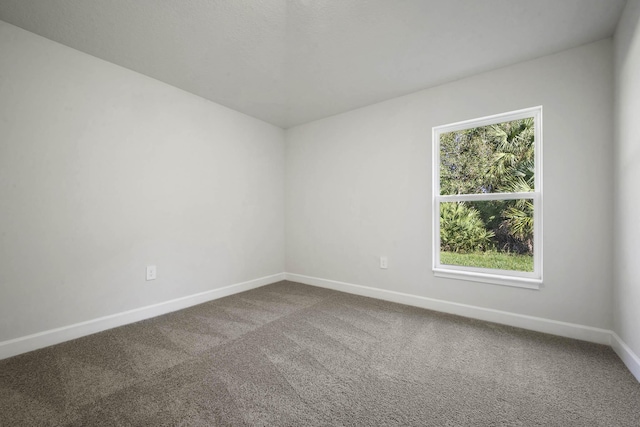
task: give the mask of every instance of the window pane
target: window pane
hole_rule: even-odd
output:
[[[534,271],[533,252],[533,217],[534,203],[532,199],[518,199],[514,200],[506,200],[471,202],[440,202],[440,264],[451,265],[530,272]]]
[[[535,171],[534,154],[534,118],[525,118],[491,125],[440,134],[440,195],[516,192],[533,192]]]

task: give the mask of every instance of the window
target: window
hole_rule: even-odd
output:
[[[433,127],[433,269],[436,276],[538,289],[542,280],[542,107],[531,108],[437,127]]]

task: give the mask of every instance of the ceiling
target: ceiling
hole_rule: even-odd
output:
[[[286,128],[495,68],[556,52],[612,36],[626,0],[0,0],[0,19],[55,41],[154,78],[267,122]]]

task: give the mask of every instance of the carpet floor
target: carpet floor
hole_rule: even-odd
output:
[[[289,282],[282,282],[0,361],[0,426],[68,425],[73,426],[213,426],[217,425],[244,426],[383,426],[396,425],[423,426],[640,426],[640,385],[609,347],[558,337]]]

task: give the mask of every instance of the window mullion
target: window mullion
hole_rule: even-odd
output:
[[[474,201],[508,200],[525,199],[531,199],[535,200],[537,197],[537,192],[509,193],[491,193],[469,194],[441,195],[436,195],[436,201],[441,202]]]

